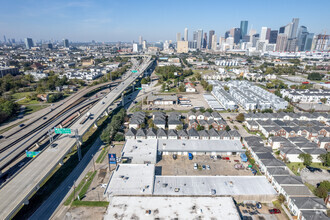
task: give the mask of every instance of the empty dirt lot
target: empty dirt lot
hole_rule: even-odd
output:
[[[228,156],[231,162],[220,159],[215,160],[211,159],[209,155],[200,155],[194,156],[193,160],[189,160],[187,156],[182,156],[178,155],[175,161],[171,155],[165,155],[156,165],[161,172],[161,175],[222,175],[227,176],[225,175],[232,176],[249,176],[253,175],[251,171],[245,169],[241,170],[237,170],[234,168],[235,160],[241,161],[239,156]],[[210,165],[210,170],[205,169],[204,171],[201,167],[203,165]],[[194,163],[197,163],[199,165],[199,169],[194,169]],[[244,166],[247,167],[249,163],[243,163]]]

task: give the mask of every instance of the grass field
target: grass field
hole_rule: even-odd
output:
[[[12,98],[13,100],[17,100],[25,97],[31,93],[32,92],[23,92],[21,93],[16,93],[12,94]]]
[[[107,207],[109,206],[109,202],[105,201],[84,201],[76,200],[72,203],[72,206],[78,207],[79,206],[98,207]]]
[[[291,162],[286,164],[289,169],[296,175],[299,175],[298,170],[300,170],[306,167],[305,166],[304,164],[303,166],[303,162]],[[330,169],[330,168],[324,166],[320,163],[312,163],[311,166],[312,167],[328,170]]]

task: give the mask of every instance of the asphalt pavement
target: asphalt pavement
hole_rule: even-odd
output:
[[[94,143],[87,153],[85,154],[83,158],[71,173],[51,195],[34,213],[29,219],[33,219],[37,220],[44,219],[50,219],[50,218],[61,203],[72,187],[75,180],[76,182],[76,187],[80,181],[78,178],[82,179],[87,173],[89,169],[93,166],[92,155],[95,155],[99,149],[102,149],[102,142],[99,137]]]

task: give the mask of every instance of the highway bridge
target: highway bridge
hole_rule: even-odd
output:
[[[53,148],[48,148],[43,151],[13,178],[0,189],[0,198],[2,202],[0,204],[0,219],[10,219],[22,205],[27,204],[29,199],[33,194],[34,192],[38,190],[41,184],[58,164],[62,162],[65,155],[69,153],[76,143],[76,139],[69,135],[64,135],[55,142],[57,145]],[[153,61],[150,57],[145,57],[141,65],[136,69],[137,73],[130,72],[125,73],[123,82],[119,84],[116,88],[111,91],[88,111],[93,117],[88,120],[81,125],[79,120],[70,127],[73,131],[77,129],[80,137],[86,133],[95,124],[98,119],[109,112],[109,107],[130,85],[150,67]],[[135,68],[137,64],[133,64],[133,68]]]

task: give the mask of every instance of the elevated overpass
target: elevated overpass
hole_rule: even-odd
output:
[[[33,194],[34,192],[38,190],[41,184],[58,164],[62,162],[65,155],[69,153],[73,146],[75,146],[76,142],[75,138],[68,135],[64,135],[55,142],[58,145],[54,148],[48,148],[41,153],[27,166],[23,169],[10,181],[0,189],[0,198],[2,202],[0,204],[0,219],[10,219],[23,204],[27,204],[29,199]],[[125,74],[126,78],[120,84],[97,103],[89,111],[92,116],[93,114],[93,119],[89,119],[81,125],[79,120],[70,127],[73,130],[77,129],[80,136],[84,135],[96,122],[103,115],[108,113],[108,108],[136,79],[144,73],[144,72],[152,63],[151,57],[146,57],[137,69],[137,73],[128,72]]]

